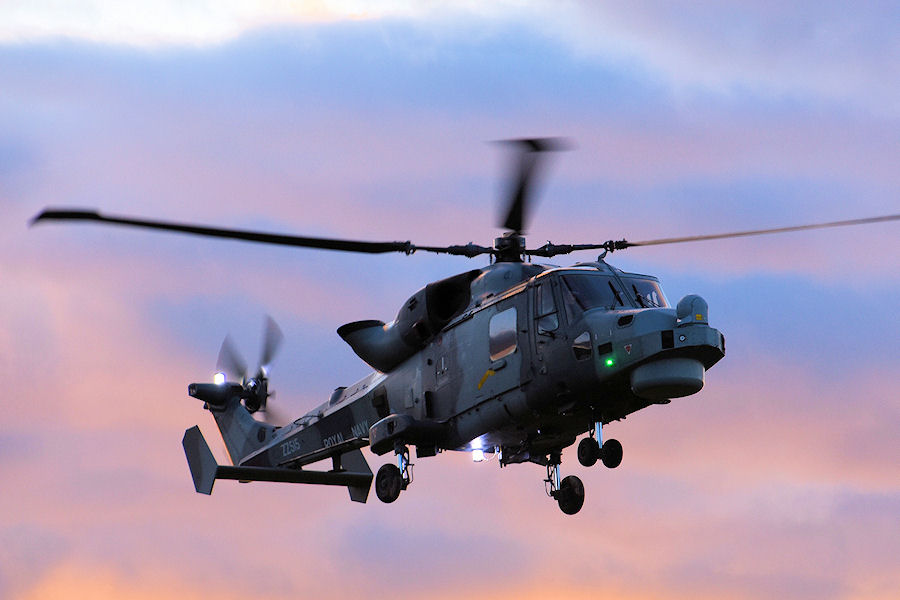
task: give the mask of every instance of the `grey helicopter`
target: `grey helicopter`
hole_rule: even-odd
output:
[[[259,367],[251,372],[228,336],[221,346],[215,381],[189,384],[188,395],[203,402],[218,426],[232,465],[219,465],[197,425],[186,430],[182,442],[196,491],[211,495],[215,479],[301,483],[347,487],[352,501],[366,502],[374,479],[377,498],[392,504],[413,480],[410,446],[419,460],[448,451],[470,451],[475,459],[496,458],[500,466],[531,462],[546,468],[545,491],[566,515],[576,514],[584,505],[585,489],[580,477],[561,474],[562,453],[584,434],[575,451],[580,465],[616,468],[623,460],[623,446],[615,439],[604,439],[603,426],[637,411],[697,393],[704,385],[706,372],[725,356],[725,335],[709,325],[708,303],[699,295],[687,295],[671,307],[656,277],[623,271],[605,262],[606,254],[632,247],[730,238],[899,220],[897,215],[718,234],[630,242],[625,239],[594,244],[547,244],[529,250],[524,237],[534,180],[546,153],[566,147],[564,140],[545,138],[510,141],[516,150],[502,227],[506,230],[488,247],[471,243],[441,247],[415,245],[410,242],[376,242],[296,236],[104,215],[94,210],[44,209],[31,223],[54,221],[94,222],[261,243],[360,253],[423,252],[489,258],[488,264],[426,285],[408,298],[392,321],[366,320],[342,324],[336,332],[374,372],[354,384],[336,388],[329,399],[286,425],[278,426],[264,420],[269,396],[269,366],[284,336],[273,320],[266,319]],[[587,250],[603,250],[596,260],[560,267],[535,263],[533,258],[548,258]],[[374,476],[362,451],[366,446],[375,456],[394,455]]]

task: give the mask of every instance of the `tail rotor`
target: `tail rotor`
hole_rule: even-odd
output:
[[[217,378],[231,379],[240,383],[242,390],[241,397],[246,408],[251,413],[260,413],[264,421],[269,422],[271,418],[276,416],[268,408],[268,398],[275,393],[268,390],[268,379],[270,367],[283,341],[283,333],[275,321],[267,315],[264,326],[261,352],[259,362],[254,374],[250,374],[246,362],[241,354],[237,349],[230,335],[226,336],[220,349],[217,362]]]

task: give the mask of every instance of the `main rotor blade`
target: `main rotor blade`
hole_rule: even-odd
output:
[[[794,226],[752,230],[726,233],[681,237],[665,238],[635,242],[613,242],[617,246],[613,249],[620,249],[625,247],[658,245],[698,241],[743,237],[818,229],[876,223],[891,221],[900,219],[900,214],[882,216]]]
[[[195,225],[125,217],[101,215],[97,210],[61,210],[47,209],[32,219],[31,224],[46,221],[88,221],[214,237],[280,245],[366,253],[404,252],[408,254],[414,251],[415,247],[409,242],[372,242],[299,236]]]
[[[515,144],[519,149],[515,178],[510,187],[508,206],[502,226],[518,234],[523,233],[527,221],[530,193],[535,181],[537,169],[540,163],[539,153],[567,149],[565,140],[558,138],[538,138],[529,139],[508,140],[508,143]]]
[[[470,258],[482,254],[494,253],[494,249],[471,244],[442,247],[416,246],[409,241],[401,242],[373,242],[300,236],[270,233],[141,219],[129,217],[101,215],[97,210],[71,209],[46,209],[30,221],[31,225],[47,221],[84,221],[127,226],[220,238],[289,246],[374,254],[392,252],[402,252],[408,255],[418,251],[466,256]]]
[[[582,250],[603,249],[609,251],[620,250],[631,247],[656,245],[744,237],[845,226],[868,224],[891,221],[900,219],[900,214],[875,217],[837,221],[823,223],[736,232],[680,237],[666,238],[636,242],[629,242],[625,239],[616,241],[612,240],[599,244],[580,244],[576,245],[548,243],[538,248],[525,250],[524,254],[532,256],[551,257]]]

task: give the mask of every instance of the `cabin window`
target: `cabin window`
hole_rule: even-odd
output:
[[[552,289],[549,282],[545,282],[536,286],[536,300],[535,305],[537,309],[536,318],[537,322],[538,334],[552,332],[559,328],[559,322],[557,308],[553,295]]]
[[[491,318],[489,326],[489,338],[490,360],[495,361],[516,351],[517,344],[517,337],[516,333],[517,321],[516,309],[513,307],[497,313]]]

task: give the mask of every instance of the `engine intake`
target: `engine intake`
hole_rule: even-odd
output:
[[[377,320],[354,321],[338,328],[337,332],[351,347],[358,356],[368,364],[379,371],[388,372],[421,349],[429,342],[454,318],[466,309],[471,299],[470,287],[473,280],[481,274],[481,270],[474,270],[427,285],[409,298],[400,310],[395,320],[387,324]]]

